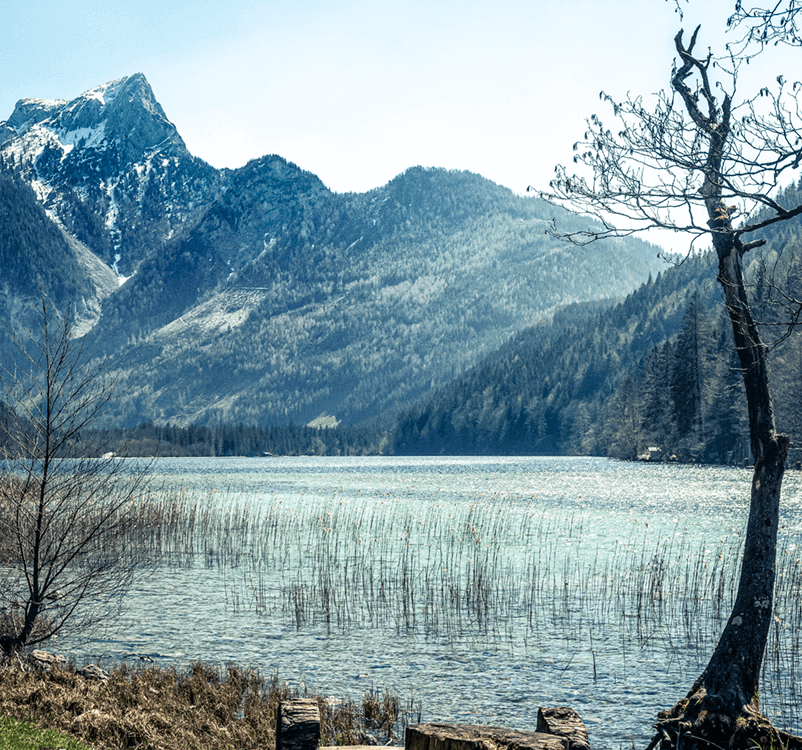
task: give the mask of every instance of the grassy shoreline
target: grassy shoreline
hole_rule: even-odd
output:
[[[275,676],[266,678],[254,670],[232,666],[222,669],[198,662],[183,670],[150,666],[133,668],[123,663],[110,668],[107,681],[85,678],[70,664],[43,669],[35,668],[22,660],[13,659],[0,666],[0,714],[7,722],[0,724],[0,750],[29,747],[66,747],[48,734],[55,730],[97,750],[173,750],[180,747],[196,750],[264,750],[275,745],[276,718],[280,700],[298,695]],[[396,743],[403,738],[403,729],[412,714],[411,705],[403,709],[399,698],[387,692],[370,690],[357,702],[316,697],[321,711],[322,744]],[[18,735],[20,744],[5,744]],[[23,723],[8,723],[9,718]],[[66,750],[81,750],[80,745]]]

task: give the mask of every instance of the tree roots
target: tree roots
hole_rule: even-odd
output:
[[[713,708],[711,699],[701,689],[699,692],[679,702],[671,710],[658,713],[659,721],[654,725],[657,732],[646,750],[674,750],[802,750],[802,738],[789,734],[774,727],[770,720],[748,705],[737,715]]]

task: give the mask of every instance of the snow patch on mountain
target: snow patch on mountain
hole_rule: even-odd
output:
[[[52,189],[44,182],[38,179],[35,179],[30,182],[31,187],[34,191],[39,202],[43,204],[45,203]],[[49,209],[45,209],[49,217],[54,221],[61,226],[61,223],[56,215]]]
[[[13,113],[6,122],[0,123],[17,135],[21,135],[35,125],[50,117],[52,113],[68,104],[66,100],[43,99],[37,98],[23,98],[17,102]]]
[[[63,149],[71,148],[83,141],[84,148],[97,148],[103,144],[105,138],[106,124],[106,119],[94,127],[84,127],[75,129],[65,132],[59,133],[59,141]]]
[[[102,84],[87,92],[84,96],[98,100],[104,106],[110,105],[116,98],[122,86],[126,85],[129,81],[133,81],[138,77],[145,78],[140,74],[135,74],[134,76],[126,77]]]
[[[32,165],[49,145],[61,148],[61,144],[55,134],[49,129],[38,123],[25,130],[23,135],[12,140],[4,146],[5,152],[11,155],[14,161],[28,165]]]
[[[105,220],[105,224],[108,229],[111,229],[115,227],[120,208],[115,195],[114,186],[106,182],[104,182],[102,186],[109,202]]]
[[[107,87],[102,87],[102,89],[96,89],[86,92],[83,96],[83,98],[88,99],[93,99],[99,102],[103,107],[106,104],[104,96],[105,88]]]

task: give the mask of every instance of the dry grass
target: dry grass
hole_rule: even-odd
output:
[[[274,747],[276,717],[280,700],[293,696],[292,691],[275,677],[266,680],[255,671],[231,667],[223,671],[197,662],[186,672],[155,667],[134,669],[124,664],[111,669],[107,683],[84,678],[70,666],[43,671],[30,669],[20,664],[9,664],[0,669],[0,714],[64,732],[100,750],[135,748],[143,750],[211,749],[263,750]],[[324,743],[363,742],[369,734],[365,729],[381,730],[392,738],[394,724],[399,720],[398,699],[369,692],[362,708],[350,701],[333,703],[319,698]],[[396,711],[387,713],[386,706]]]
[[[373,740],[382,745],[403,743],[405,727],[411,722],[420,723],[421,717],[419,708],[416,712],[411,702],[403,708],[398,696],[385,690],[384,692],[369,690],[360,703],[334,701],[318,698],[321,717],[322,745],[336,745],[343,746],[364,744]]]

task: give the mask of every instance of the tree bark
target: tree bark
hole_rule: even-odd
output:
[[[754,463],[750,505],[738,591],[733,610],[708,665],[689,693],[703,708],[734,717],[757,714],[759,708],[758,689],[760,669],[772,618],[780,495],[789,440],[776,432],[766,359],[766,351],[750,308],[743,275],[742,261],[746,248],[732,224],[731,209],[722,200],[722,187],[725,183],[724,157],[731,132],[731,101],[729,95],[717,106],[707,75],[710,58],[705,61],[694,58],[691,53],[696,39],[697,28],[687,49],[682,42],[682,31],[675,38],[676,48],[683,62],[672,78],[672,87],[680,94],[693,121],[709,141],[703,170],[704,180],[699,192],[703,197],[714,247],[719,261],[718,280],[723,288],[747,398],[751,447]],[[701,97],[687,86],[686,79],[695,71],[699,76]],[[700,99],[707,104],[707,113],[703,113],[699,106]]]

